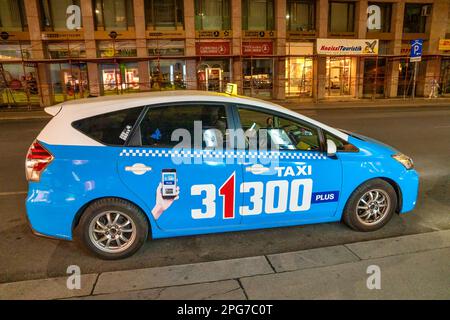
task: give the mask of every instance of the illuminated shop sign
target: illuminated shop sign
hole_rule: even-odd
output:
[[[317,39],[317,53],[325,55],[374,55],[378,54],[379,46],[379,40],[375,39]]]
[[[208,56],[229,55],[230,53],[230,46],[229,42],[224,41],[222,42],[197,42],[196,45],[196,53],[197,55]]]
[[[273,53],[273,45],[271,41],[262,41],[264,42],[258,41],[259,42],[254,41],[256,42],[242,42],[242,54],[248,56],[257,56],[272,55]]]

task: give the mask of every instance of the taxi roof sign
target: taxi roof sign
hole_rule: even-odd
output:
[[[231,83],[227,83],[226,89],[225,92],[227,94],[236,96],[238,95],[237,88],[237,84]]]

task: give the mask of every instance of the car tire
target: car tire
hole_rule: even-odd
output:
[[[77,226],[75,234],[77,239],[82,245],[92,253],[101,258],[107,260],[111,260],[122,259],[130,256],[140,249],[147,239],[149,231],[149,223],[144,213],[136,206],[131,203],[119,198],[103,198],[92,203],[85,209]]]
[[[351,195],[344,209],[342,220],[346,225],[355,230],[366,232],[374,231],[379,229],[389,222],[397,208],[397,195],[391,184],[381,179],[373,179],[359,186]]]

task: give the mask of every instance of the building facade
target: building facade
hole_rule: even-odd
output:
[[[0,0],[0,103],[4,105],[37,104],[45,106],[72,99],[94,96],[142,91],[196,89],[214,91],[223,91],[227,82],[237,83],[241,94],[270,99],[298,98],[314,100],[340,98],[338,99],[410,97],[414,87],[416,96],[427,96],[434,91],[450,95],[450,0],[158,0]],[[411,40],[423,39],[422,61],[414,62],[410,59]]]

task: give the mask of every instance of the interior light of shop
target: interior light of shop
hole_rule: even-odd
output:
[[[186,69],[186,65],[183,65],[183,79],[186,79],[186,75],[187,73]]]
[[[170,65],[170,82],[173,86],[174,82],[174,70],[173,65]]]

